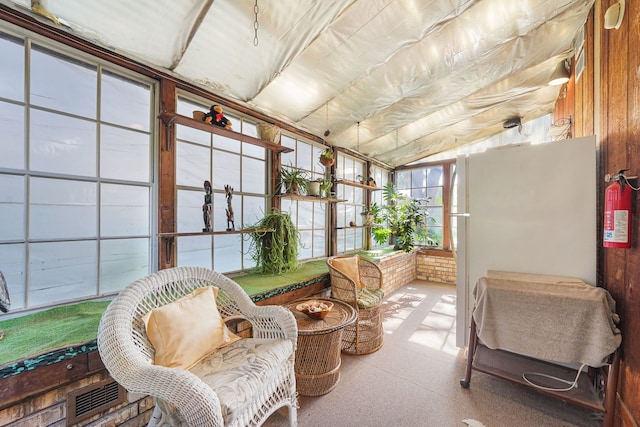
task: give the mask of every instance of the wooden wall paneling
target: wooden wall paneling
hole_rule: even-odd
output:
[[[624,287],[620,292],[624,305],[623,342],[626,338],[625,347],[625,367],[623,384],[620,390],[620,395],[636,424],[640,422],[640,342],[637,338],[640,330],[640,212],[639,193],[635,191],[633,217],[633,234],[634,244],[633,248],[627,251]],[[620,68],[624,68],[627,82],[620,82],[625,84],[626,94],[625,110],[626,120],[624,124],[625,138],[623,145],[626,149],[627,160],[631,175],[640,175],[640,17],[640,2],[627,0],[625,17],[616,39],[621,38],[620,43],[625,45],[625,62],[620,64]],[[619,53],[614,50],[610,53],[616,57]]]
[[[586,24],[586,28],[584,52],[586,61],[586,67],[580,80],[582,92],[582,97],[580,106],[581,126],[580,136],[590,136],[596,134],[594,116],[595,112],[594,108],[595,68],[596,66],[594,48],[595,43],[594,28],[594,10],[592,9],[588,17]]]
[[[158,209],[158,233],[164,233],[176,232],[176,204],[175,181],[175,126],[164,126],[158,120],[159,126],[158,174],[159,180]],[[163,237],[158,240],[158,270],[175,266],[175,237]],[[163,78],[160,82],[160,100],[159,111],[176,112],[176,86],[174,82]]]
[[[640,88],[638,81],[640,32],[639,28],[640,8],[637,1],[627,1],[625,16],[619,30],[603,30],[602,43],[603,89],[602,113],[604,136],[605,166],[606,172],[614,172],[622,168],[630,168],[628,175],[640,175],[640,159],[638,159],[638,146],[640,139],[638,128],[638,101]],[[622,404],[629,411],[635,425],[640,421],[640,341],[634,338],[640,328],[640,308],[637,284],[640,271],[640,259],[638,235],[638,197],[636,192],[634,203],[632,249],[605,249],[604,261],[605,285],[616,301],[617,310],[621,317],[621,327],[623,339],[623,357],[624,362],[618,394]],[[602,8],[602,14],[613,1],[605,1]],[[633,425],[623,419],[620,425]]]

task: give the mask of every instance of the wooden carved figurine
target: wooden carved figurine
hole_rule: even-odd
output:
[[[204,199],[204,203],[202,207],[203,213],[203,219],[205,227],[201,230],[204,232],[208,232],[213,231],[212,228],[212,187],[210,181],[206,180],[204,183],[205,194]]]
[[[226,215],[227,217],[227,227],[226,231],[235,231],[234,217],[234,213],[233,208],[231,203],[233,195],[233,188],[226,184],[224,188],[225,190],[225,196],[227,203]]]

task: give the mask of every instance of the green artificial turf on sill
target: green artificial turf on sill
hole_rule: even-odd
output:
[[[0,366],[15,361],[56,349],[73,345],[85,343],[96,339],[99,321],[110,301],[102,301],[98,302],[85,302],[57,307],[40,312],[2,321],[0,321],[0,330],[4,331],[4,337],[0,342]]]
[[[294,271],[285,273],[281,275],[275,275],[255,273],[249,273],[245,275],[232,277],[233,280],[240,284],[247,294],[251,296],[288,285],[303,282],[312,278],[320,276],[328,273],[328,268],[325,259],[301,263],[298,269]]]
[[[33,357],[50,351],[75,345],[87,343],[96,339],[99,322],[110,301],[102,301],[98,302],[88,301],[75,304],[57,307],[20,317],[0,321],[0,330],[4,331],[4,338],[0,340],[0,367],[13,362]],[[288,285],[299,283],[328,273],[328,268],[324,259],[300,264],[300,269],[278,276],[252,273],[232,278],[250,295],[255,295]]]

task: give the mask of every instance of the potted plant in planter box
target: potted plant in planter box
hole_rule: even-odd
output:
[[[380,206],[374,203],[370,210],[374,212],[374,225],[372,231],[374,240],[380,244],[388,243],[390,238],[393,238],[394,249],[409,252],[413,250],[414,245],[413,240],[414,234],[419,225],[423,224],[428,217],[423,205],[423,201],[411,198],[398,192],[392,183],[387,183],[383,189],[383,198],[387,204]]]

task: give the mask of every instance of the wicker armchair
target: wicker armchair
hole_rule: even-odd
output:
[[[275,410],[288,406],[289,426],[297,426],[297,408],[294,360],[297,341],[297,327],[293,314],[281,306],[256,306],[238,284],[225,276],[208,269],[195,267],[179,267],[159,271],[136,281],[123,290],[108,307],[101,320],[98,332],[98,347],[101,358],[112,377],[130,392],[143,393],[157,398],[157,404],[150,425],[195,426],[260,426]],[[167,305],[202,288],[211,286],[218,287],[217,297],[209,297],[217,306],[222,322],[245,319],[252,324],[252,337],[233,341],[200,360],[192,367],[186,369],[153,365],[156,352],[149,339],[143,318],[150,311]],[[182,316],[186,321],[192,316]]]
[[[331,282],[331,297],[351,304],[358,313],[357,321],[344,329],[342,337],[342,352],[354,354],[367,354],[377,351],[383,344],[382,310],[381,305],[384,294],[382,290],[382,273],[378,266],[371,262],[356,255],[354,256],[334,256],[327,259]]]

